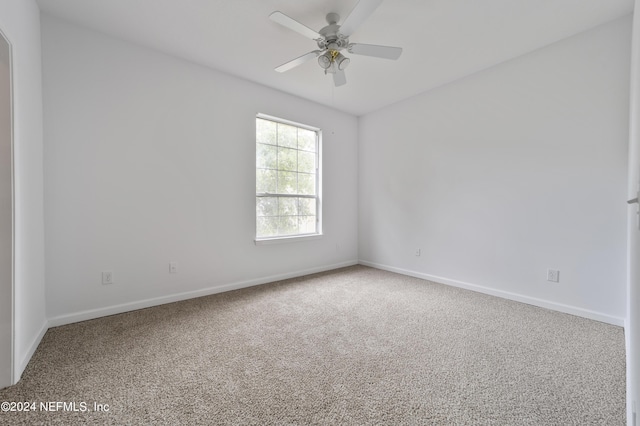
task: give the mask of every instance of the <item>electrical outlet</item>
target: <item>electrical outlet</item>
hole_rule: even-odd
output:
[[[419,248],[415,250],[415,256],[419,256],[417,257],[421,256],[421,249]]]
[[[178,273],[177,272],[177,262],[170,262],[169,269],[169,273],[174,274]]]
[[[114,283],[113,278],[113,273],[110,271],[103,271],[102,274],[102,284],[105,285],[113,284]]]
[[[559,270],[549,269],[547,271],[547,281],[551,282],[555,282],[558,283],[559,281],[559,275],[560,271]]]

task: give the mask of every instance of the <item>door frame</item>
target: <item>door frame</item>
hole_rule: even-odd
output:
[[[627,383],[627,426],[638,426],[638,400],[640,392],[640,263],[637,258],[640,251],[640,233],[638,212],[639,208],[638,204],[630,204],[628,208],[627,233],[627,313],[625,322]],[[631,53],[629,135],[628,166],[628,201],[638,196],[638,187],[640,183],[640,119],[638,115],[640,111],[640,59],[640,0],[636,0],[633,15]]]
[[[0,377],[0,388],[5,387],[4,382],[8,380],[6,387],[15,384],[15,279],[15,179],[15,146],[14,129],[15,125],[14,120],[15,116],[14,109],[14,95],[13,78],[14,74],[13,59],[13,46],[10,40],[0,28],[1,43],[3,41],[7,43],[9,61],[8,65],[9,71],[9,99],[10,105],[9,109],[10,119],[10,164],[11,218],[10,233],[11,237],[10,284],[9,288],[10,310],[10,332],[8,338],[9,342],[4,341],[0,342],[3,345],[9,344],[10,350],[9,365],[2,368],[8,367],[8,377]]]

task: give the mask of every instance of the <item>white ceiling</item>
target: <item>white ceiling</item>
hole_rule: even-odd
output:
[[[399,60],[395,61],[352,55],[345,86],[334,88],[331,76],[326,76],[314,60],[285,73],[276,73],[274,67],[317,48],[315,42],[280,26],[267,18],[276,9],[316,30],[326,25],[325,14],[336,11],[344,20],[358,0],[37,0],[42,12],[142,45],[357,115],[361,115],[465,76],[628,14],[633,10],[633,0],[386,0],[350,38],[350,42],[399,46],[405,50]]]

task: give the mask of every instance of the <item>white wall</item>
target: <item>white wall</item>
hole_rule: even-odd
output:
[[[365,263],[521,300],[622,325],[626,313],[625,298],[626,185],[631,18],[624,18],[365,116],[359,119],[359,258]],[[547,268],[560,269],[560,284],[546,282]],[[423,251],[419,258],[413,254],[418,247]]]
[[[357,118],[301,99],[87,30],[43,15],[43,62],[45,137],[45,207],[47,280],[47,314],[54,325],[154,304],[357,262]],[[324,194],[324,236],[316,241],[254,246],[255,212],[255,115],[259,112],[319,127],[323,130]],[[113,270],[115,285],[101,286],[101,271]],[[178,262],[178,274],[169,275],[169,261]]]
[[[46,329],[45,309],[44,266],[43,176],[42,97],[41,70],[40,19],[39,9],[33,0],[5,0],[0,3],[0,28],[12,45],[13,75],[14,147],[15,234],[14,333],[14,380],[17,381]]]

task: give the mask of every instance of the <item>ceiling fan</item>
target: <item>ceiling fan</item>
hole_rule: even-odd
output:
[[[268,17],[273,21],[304,36],[316,41],[318,49],[278,66],[275,70],[279,72],[285,72],[314,58],[318,58],[318,63],[326,74],[332,74],[335,86],[341,86],[347,83],[344,69],[350,64],[350,59],[344,56],[341,51],[345,50],[350,53],[394,60],[398,59],[402,52],[402,48],[349,42],[349,38],[360,25],[370,16],[383,0],[360,0],[342,24],[338,24],[340,17],[337,13],[329,13],[326,17],[328,25],[317,32],[277,10]]]

